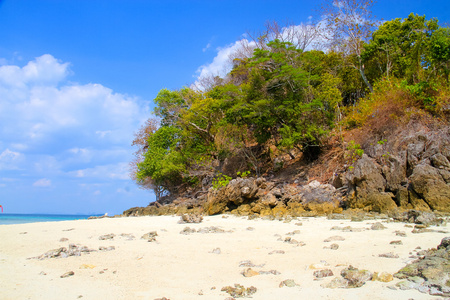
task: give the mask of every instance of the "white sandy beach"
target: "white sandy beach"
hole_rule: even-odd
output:
[[[424,249],[435,248],[448,233],[439,232],[411,233],[412,229],[403,223],[382,223],[388,228],[383,230],[369,230],[372,224],[379,221],[351,222],[347,220],[328,220],[324,218],[298,218],[288,223],[258,219],[251,220],[233,216],[206,216],[201,224],[179,224],[180,217],[174,216],[153,217],[113,218],[0,226],[0,299],[155,299],[165,297],[172,300],[185,299],[226,299],[231,296],[220,289],[226,286],[233,286],[237,283],[247,287],[253,286],[258,288],[252,299],[429,299],[438,298],[412,290],[395,290],[388,288],[394,286],[398,279],[388,282],[370,281],[360,288],[346,289],[329,289],[321,286],[339,275],[340,271],[349,265],[374,272],[394,273],[411,261],[410,254],[417,247]],[[68,248],[70,243],[98,250],[100,246],[114,246],[116,250],[91,252],[65,258],[29,259],[43,254],[50,250],[62,247]],[[276,270],[281,274],[262,274],[245,278],[241,273],[249,267],[240,267],[240,262],[249,260],[257,266],[251,268],[256,272]],[[197,229],[215,226],[227,231],[223,233],[203,233],[179,234],[186,227]],[[315,280],[313,272],[322,268],[332,269],[334,276]],[[143,240],[141,236],[151,231],[156,231],[158,235],[153,243]],[[280,282],[291,278],[300,286],[279,288]],[[359,228],[364,230],[352,232],[337,230],[330,230],[333,226]],[[301,246],[284,242],[288,236],[306,245]],[[116,235],[112,240],[99,240],[99,236],[112,233]],[[332,236],[341,236],[346,240],[329,242],[323,241]],[[385,258],[378,255],[391,252],[397,254],[399,258]],[[323,249],[333,243],[340,245],[337,250]],[[430,228],[441,231],[450,231],[448,226]],[[75,275],[65,278],[59,277],[72,270]],[[395,231],[405,231],[406,237],[397,236]],[[395,240],[402,240],[402,245],[389,244]],[[121,233],[134,235],[134,239],[129,239]],[[296,229],[301,232],[291,235]],[[61,243],[61,238],[69,239]]]

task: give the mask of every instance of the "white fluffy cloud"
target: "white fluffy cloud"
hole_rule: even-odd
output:
[[[120,94],[100,84],[80,84],[67,82],[67,77],[71,74],[70,63],[60,61],[46,53],[22,66],[12,65],[0,65],[0,128],[0,169],[19,169],[20,164],[27,166],[29,173],[35,172],[34,176],[50,178],[50,173],[71,174],[80,170],[92,176],[106,177],[123,180],[125,176],[116,170],[127,164],[132,152],[130,146],[134,133],[150,115],[148,106],[136,97]],[[42,186],[47,182],[42,179],[35,182],[34,186]],[[111,165],[115,167],[101,167],[105,165]],[[88,170],[99,170],[94,172]]]

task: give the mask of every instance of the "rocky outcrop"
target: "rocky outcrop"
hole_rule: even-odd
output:
[[[421,131],[409,134],[403,132],[391,137],[391,141],[385,140],[380,143],[373,142],[365,147],[365,154],[350,167],[341,177],[346,179],[338,185],[348,185],[348,196],[345,207],[363,209],[367,211],[384,212],[392,211],[398,209],[435,210],[439,211],[450,212],[450,129],[444,128],[433,132]]]
[[[406,279],[398,283],[397,286],[402,289],[408,289],[415,288],[422,292],[431,294],[432,295],[450,297],[450,237],[445,237],[441,242],[436,249],[427,250],[423,258],[417,260],[398,271],[394,276],[400,279]]]
[[[206,213],[211,215],[225,212],[229,212],[244,215],[258,214],[262,216],[271,215],[281,217],[288,215],[302,215],[311,212],[317,215],[323,215],[335,212],[341,212],[342,196],[332,185],[324,184],[314,181],[304,186],[298,186],[295,184],[276,184],[272,182],[268,182],[263,178],[248,178],[246,179],[238,178],[231,181],[228,185],[217,190],[211,190],[208,194],[207,201],[204,206]]]

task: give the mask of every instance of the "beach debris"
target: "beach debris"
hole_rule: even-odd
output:
[[[214,249],[209,253],[217,254],[221,254],[221,249],[220,248],[216,248]]]
[[[324,240],[324,242],[339,241],[344,241],[345,239],[344,237],[340,236],[332,236]]]
[[[42,270],[39,274],[39,275],[43,275],[44,276],[48,274],[43,271]]]
[[[110,240],[114,238],[115,236],[116,235],[112,233],[110,234],[103,235],[99,237],[99,240]]]
[[[241,272],[241,274],[245,277],[252,277],[260,274],[260,273],[250,268],[248,268]]]
[[[265,264],[256,265],[252,262],[249,260],[245,260],[240,262],[239,263],[239,267],[249,267],[249,268],[253,267],[262,268]]]
[[[389,273],[385,272],[377,273],[379,272],[374,272],[373,274],[372,281],[389,282],[393,280],[393,275]]]
[[[256,229],[253,227],[247,227],[246,230],[249,231],[253,231]]]
[[[334,275],[331,269],[324,269],[320,270],[314,271],[313,275],[316,279],[320,279],[320,278],[332,276]]]
[[[169,298],[163,297],[161,298],[156,298],[153,300],[171,300]]]
[[[386,227],[382,224],[383,223],[377,222],[373,224],[372,223],[371,230],[382,230],[388,228]]]
[[[248,297],[256,293],[257,292],[257,288],[253,286],[251,286],[247,288],[239,284],[234,284],[234,287],[228,286],[222,288],[221,291],[227,292],[230,296],[238,298],[243,298]]]
[[[330,264],[323,260],[319,263],[312,264],[308,266],[308,269],[324,269],[331,265]]]
[[[68,241],[68,238],[64,238],[64,237],[60,239],[59,242],[64,242]]]
[[[390,253],[385,253],[377,255],[380,257],[389,258],[399,258],[399,255],[396,254],[392,252],[388,252]]]
[[[74,275],[75,273],[72,271],[68,271],[70,272],[67,272],[60,276],[60,278],[66,278]]]
[[[18,234],[27,234],[27,232],[21,232]]]
[[[63,231],[72,231],[76,229],[74,228],[71,228],[62,230]]]
[[[287,279],[285,280],[281,282],[280,281],[279,287],[281,288],[285,286],[288,287],[293,287],[300,286],[299,284],[295,283],[296,282],[292,279]]]
[[[293,225],[299,226],[302,226],[304,224],[302,222],[298,222]]]
[[[203,216],[200,214],[196,214],[190,213],[192,214],[182,214],[179,221],[178,222],[179,224],[190,223],[201,223],[203,219]]]
[[[156,241],[156,236],[158,236],[157,232],[156,231],[153,231],[149,232],[141,236],[141,239],[148,240],[146,241],[150,242]]]
[[[110,251],[115,250],[115,246],[110,246],[106,247],[102,246],[99,246],[99,251]]]
[[[423,257],[418,259],[407,265],[394,274],[394,277],[405,280],[398,283],[396,287],[403,289],[414,288],[424,293],[428,293],[431,295],[449,297],[450,293],[450,237],[445,237],[441,242],[436,249],[431,249],[425,252],[419,251],[425,254]]]
[[[268,253],[269,255],[276,254],[285,254],[285,251],[281,250],[274,250]]]
[[[338,244],[334,243],[329,246],[330,247],[324,246],[323,249],[325,249],[338,250],[339,246]]]

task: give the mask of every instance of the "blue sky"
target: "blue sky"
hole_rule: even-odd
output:
[[[150,115],[154,106],[152,100],[162,88],[177,89],[194,83],[201,73],[219,73],[223,70],[227,55],[246,34],[259,32],[268,20],[275,20],[282,23],[288,20],[296,24],[307,23],[310,16],[320,17],[316,11],[318,1],[269,0],[247,1],[207,0],[200,1],[88,0],[67,1],[47,0],[0,0],[0,204],[9,213],[100,213],[119,214],[127,208],[146,205],[155,199],[151,192],[140,190],[128,177],[128,165],[134,150],[131,146],[133,134]],[[405,18],[411,11],[449,23],[450,2],[446,0],[432,1],[382,1],[375,3],[374,14],[381,19]]]

